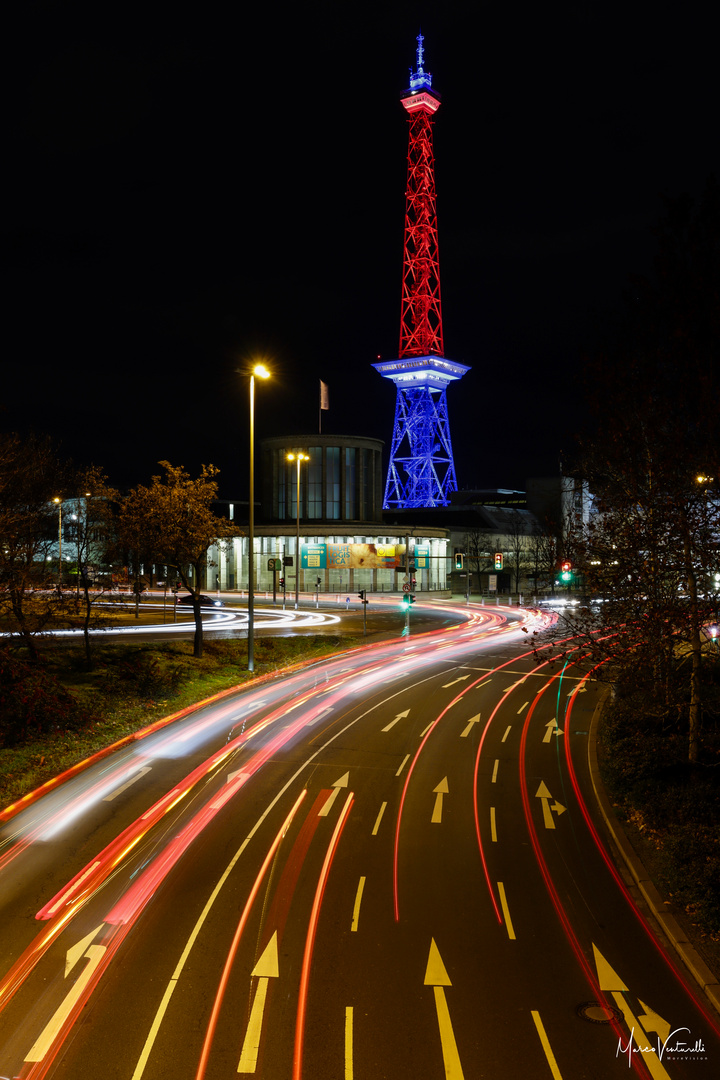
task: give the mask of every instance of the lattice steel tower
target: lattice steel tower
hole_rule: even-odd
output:
[[[399,359],[373,365],[379,373],[397,385],[396,412],[383,509],[447,506],[449,493],[457,489],[447,410],[446,392],[448,383],[461,378],[470,368],[444,358],[441,306],[432,124],[441,99],[432,88],[432,76],[423,69],[423,35],[417,37],[417,71],[410,71],[410,87],[400,98],[409,122],[409,138]]]

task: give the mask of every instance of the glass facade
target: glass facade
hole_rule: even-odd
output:
[[[306,467],[307,487],[307,518],[316,520],[323,518],[322,483],[322,447],[315,446],[308,449],[310,460]]]
[[[340,519],[340,448],[336,446],[327,447],[326,456],[326,520]]]
[[[359,517],[357,509],[356,498],[356,448],[352,447],[345,447],[345,506],[344,515],[346,519],[356,519]]]

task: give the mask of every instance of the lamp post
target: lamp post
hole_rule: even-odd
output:
[[[299,542],[300,534],[300,508],[301,504],[300,491],[300,466],[303,461],[310,461],[309,456],[300,451],[296,454],[290,452],[287,456],[287,460],[291,462],[295,460],[297,469],[296,480],[296,501],[297,517],[296,540],[296,578],[295,601],[295,609],[299,609],[299,588],[300,554]]]
[[[62,588],[62,500],[60,497],[56,497],[52,500],[58,507],[58,543],[59,547],[58,564],[58,590],[61,595]]]
[[[249,571],[248,594],[248,668],[249,672],[254,672],[254,389],[255,377],[266,379],[270,377],[270,372],[261,364],[257,364],[253,367],[250,377],[249,397],[250,417],[249,468],[249,535],[248,539],[249,547],[248,559]]]

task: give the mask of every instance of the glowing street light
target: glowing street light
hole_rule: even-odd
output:
[[[297,530],[296,531],[296,579],[295,602],[295,609],[299,609],[299,583],[300,561],[300,549],[299,545],[300,531],[300,508],[301,504],[300,491],[300,467],[302,462],[310,460],[309,456],[300,451],[296,454],[292,453],[287,454],[287,460],[291,462],[295,460],[297,469],[296,486]]]
[[[58,543],[59,547],[58,564],[58,590],[61,594],[62,586],[62,499],[59,497],[54,497],[52,502],[58,505]]]
[[[248,605],[248,668],[249,672],[254,672],[254,385],[256,377],[266,379],[270,377],[270,373],[263,364],[257,364],[253,367],[250,377],[249,391],[250,423],[249,468],[249,560]]]

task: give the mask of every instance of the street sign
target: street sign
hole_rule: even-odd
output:
[[[268,558],[267,563],[267,567],[268,571],[280,571],[282,568],[282,560],[279,558]]]
[[[403,584],[403,588],[402,586],[404,592],[411,592],[412,588],[411,584],[407,583],[409,584]]]

